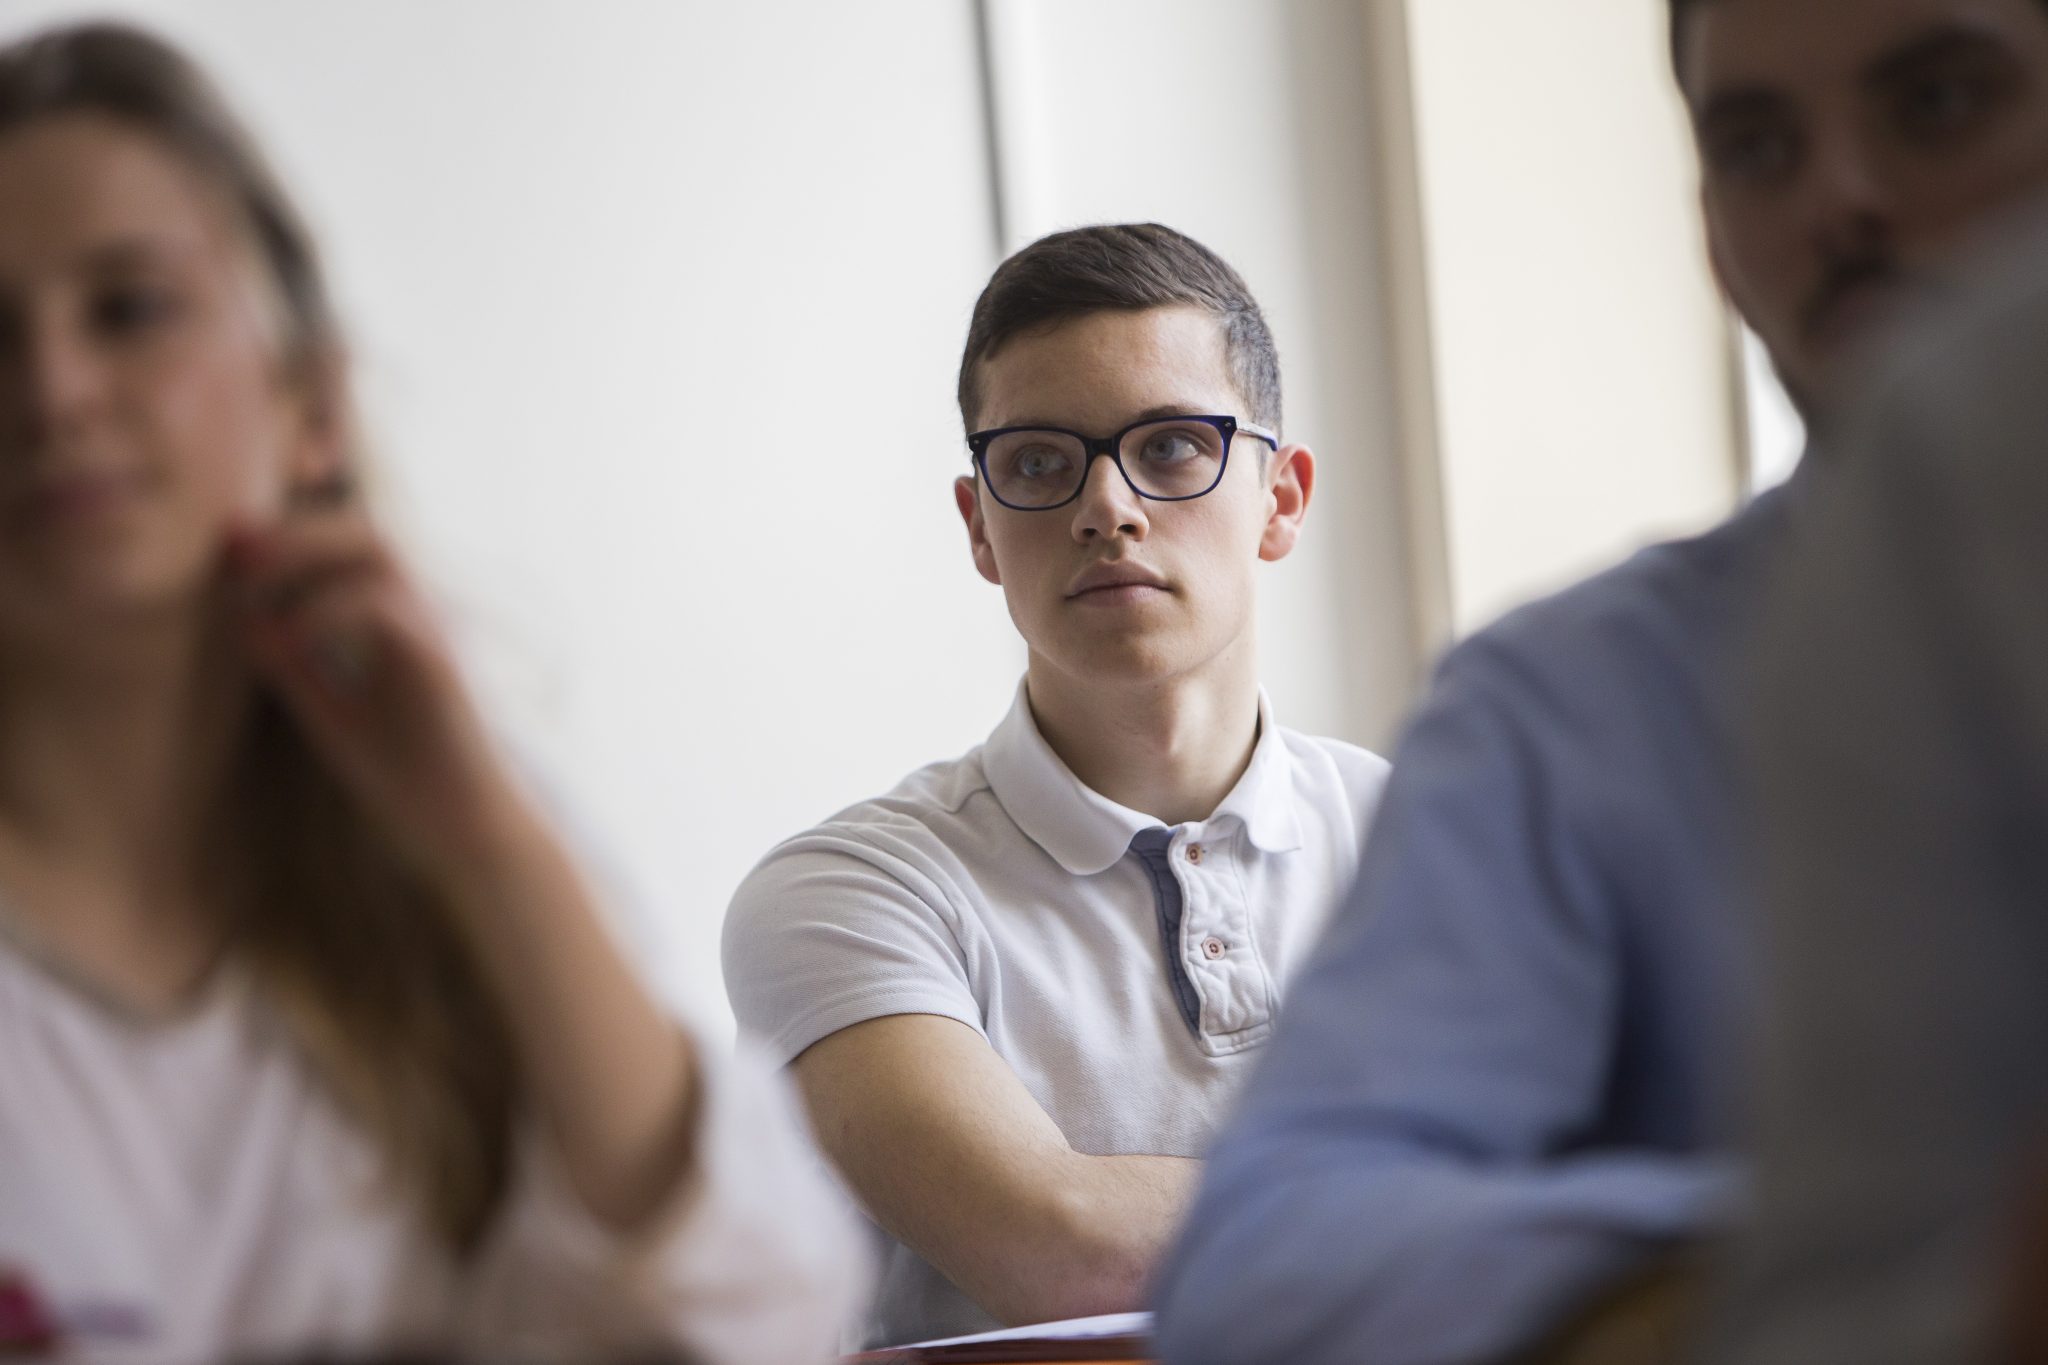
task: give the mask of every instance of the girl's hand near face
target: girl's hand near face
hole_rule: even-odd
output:
[[[599,1220],[621,1227],[636,1225],[666,1203],[691,1165],[699,1099],[695,1055],[687,1038],[650,996],[614,942],[569,854],[515,783],[492,744],[428,605],[381,536],[359,511],[338,509],[294,514],[277,525],[236,529],[224,551],[225,572],[252,663],[365,810],[448,898],[507,1011],[541,1113],[556,1141],[570,1181]]]
[[[386,832],[432,879],[459,900],[478,867],[506,851],[505,841],[532,838],[535,823],[494,749],[431,610],[381,535],[359,510],[339,508],[296,513],[272,525],[240,527],[230,533],[224,556],[226,575],[250,659],[261,679],[280,696],[336,774]]]

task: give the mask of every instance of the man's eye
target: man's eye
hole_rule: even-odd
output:
[[[1910,136],[1928,139],[1944,138],[1966,130],[1977,122],[1996,101],[1999,93],[1998,82],[1986,76],[1960,73],[1947,73],[1914,82],[1901,93],[1894,110],[1898,124]]]
[[[1716,134],[1708,141],[1706,152],[1710,168],[1721,178],[1743,182],[1762,183],[1782,178],[1795,166],[1799,150],[1796,138],[1789,130],[1776,127],[1746,127],[1727,130]]]
[[[1147,440],[1142,453],[1145,461],[1159,463],[1175,463],[1198,457],[1202,452],[1202,446],[1189,434],[1178,432],[1168,432],[1155,435]]]
[[[144,331],[171,319],[177,314],[179,303],[171,292],[162,288],[143,286],[122,286],[101,291],[92,301],[91,318],[96,329],[109,335],[120,336]]]
[[[1032,479],[1044,478],[1061,473],[1067,468],[1069,463],[1064,452],[1053,447],[1031,447],[1017,453],[1013,460],[1013,468],[1018,475]]]

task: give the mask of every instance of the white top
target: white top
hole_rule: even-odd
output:
[[[224,971],[194,1006],[171,1020],[142,1021],[67,978],[16,929],[0,934],[0,1279],[18,1275],[72,1336],[60,1359],[131,1365],[187,1365],[318,1347],[347,1351],[421,1340],[473,1351],[595,1349],[656,1338],[685,1346],[706,1362],[820,1361],[862,1293],[852,1222],[793,1121],[793,1106],[773,1077],[702,1048],[705,1095],[696,1169],[669,1209],[629,1244],[605,1233],[547,1170],[539,1143],[529,1144],[512,1201],[474,1264],[458,1268],[382,1181],[371,1145],[344,1120],[246,980]]]
[[[1043,741],[1021,686],[1013,709],[981,748],[914,773],[887,795],[852,807],[774,849],[740,887],[725,923],[723,967],[738,1021],[785,1065],[823,1037],[873,1017],[920,1012],[953,1018],[984,1035],[1081,1154],[1200,1156],[1272,1029],[1281,990],[1313,944],[1336,898],[1351,882],[1388,765],[1367,750],[1278,728],[1260,695],[1260,737],[1246,772],[1208,820],[1171,830],[1086,788]],[[910,1249],[884,1237],[885,1275],[863,1338],[872,1345],[982,1330],[995,1323]]]

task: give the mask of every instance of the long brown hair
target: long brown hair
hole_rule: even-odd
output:
[[[318,1073],[383,1152],[390,1176],[419,1198],[431,1227],[457,1253],[472,1250],[485,1233],[509,1183],[518,1079],[507,1023],[437,893],[409,868],[337,783],[280,704],[266,695],[254,705],[216,828],[248,893],[230,912],[230,950],[249,965]],[[311,236],[249,134],[205,75],[175,48],[139,30],[110,23],[59,28],[0,49],[0,135],[52,116],[84,114],[113,118],[158,141],[219,190],[242,222],[284,321],[281,362],[307,382],[342,353],[339,330]],[[353,476],[312,493],[327,501],[358,498]]]

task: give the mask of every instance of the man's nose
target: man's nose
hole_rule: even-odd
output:
[[[1861,137],[1846,131],[1825,138],[1811,159],[1804,194],[1805,227],[1812,244],[1834,256],[1861,256],[1889,248],[1896,226],[1896,202],[1884,161]]]
[[[1113,459],[1102,455],[1091,460],[1074,508],[1073,533],[1076,540],[1085,543],[1101,538],[1119,535],[1141,540],[1150,528],[1145,502],[1130,485]]]

